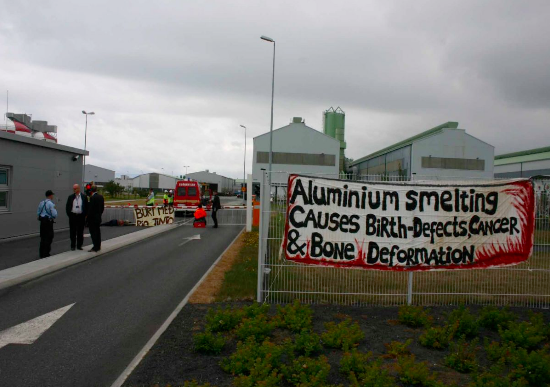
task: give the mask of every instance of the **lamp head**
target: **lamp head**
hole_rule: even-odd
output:
[[[263,36],[262,34],[261,39],[269,42],[274,42],[272,43],[276,42],[272,39],[266,36]]]
[[[243,125],[241,125],[239,126],[246,129],[247,128]]]

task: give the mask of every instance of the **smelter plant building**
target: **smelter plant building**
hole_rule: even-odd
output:
[[[427,179],[445,180],[468,179],[493,179],[494,147],[477,138],[467,134],[465,130],[458,128],[458,122],[447,122],[361,158],[350,163],[350,172],[358,178],[369,175],[374,179],[386,178],[392,180]]]
[[[340,141],[306,125],[304,120],[300,117],[294,117],[291,123],[272,132],[272,172],[272,186],[286,186],[289,173],[296,173],[318,175],[334,178],[338,177],[339,171]],[[270,133],[268,132],[254,138],[253,153],[253,182],[260,182],[262,178],[262,169],[269,170],[269,151]]]

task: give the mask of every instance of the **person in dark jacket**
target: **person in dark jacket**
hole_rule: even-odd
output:
[[[73,188],[74,193],[68,197],[66,205],[66,213],[69,218],[71,248],[74,252],[75,248],[82,250],[84,235],[85,220],[86,218],[88,207],[88,201],[87,196],[80,192],[80,186],[74,183]]]
[[[219,197],[217,192],[214,192],[214,196],[212,206],[212,218],[214,222],[214,224],[213,228],[218,228],[217,213],[221,208],[220,198]]]
[[[93,185],[91,188],[91,196],[87,216],[87,220],[93,246],[90,252],[98,252],[101,248],[101,234],[100,230],[101,220],[102,213],[104,212],[104,200],[103,196],[97,193],[97,186]]]

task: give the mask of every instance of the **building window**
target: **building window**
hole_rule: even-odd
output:
[[[336,156],[328,154],[292,153],[288,152],[273,152],[273,164],[300,165],[330,166],[336,166]],[[257,163],[269,163],[269,152],[257,152]]]
[[[0,212],[8,212],[10,209],[10,175],[11,169],[8,167],[0,166]]]
[[[422,157],[422,168],[452,169],[458,170],[485,171],[485,160],[475,159],[450,158],[432,157]]]

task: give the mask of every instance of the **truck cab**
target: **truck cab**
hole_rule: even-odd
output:
[[[181,205],[186,206],[196,206],[200,204],[206,205],[210,203],[211,199],[211,190],[205,189],[198,181],[181,180],[176,183],[174,195],[174,206],[177,211],[177,207]]]

